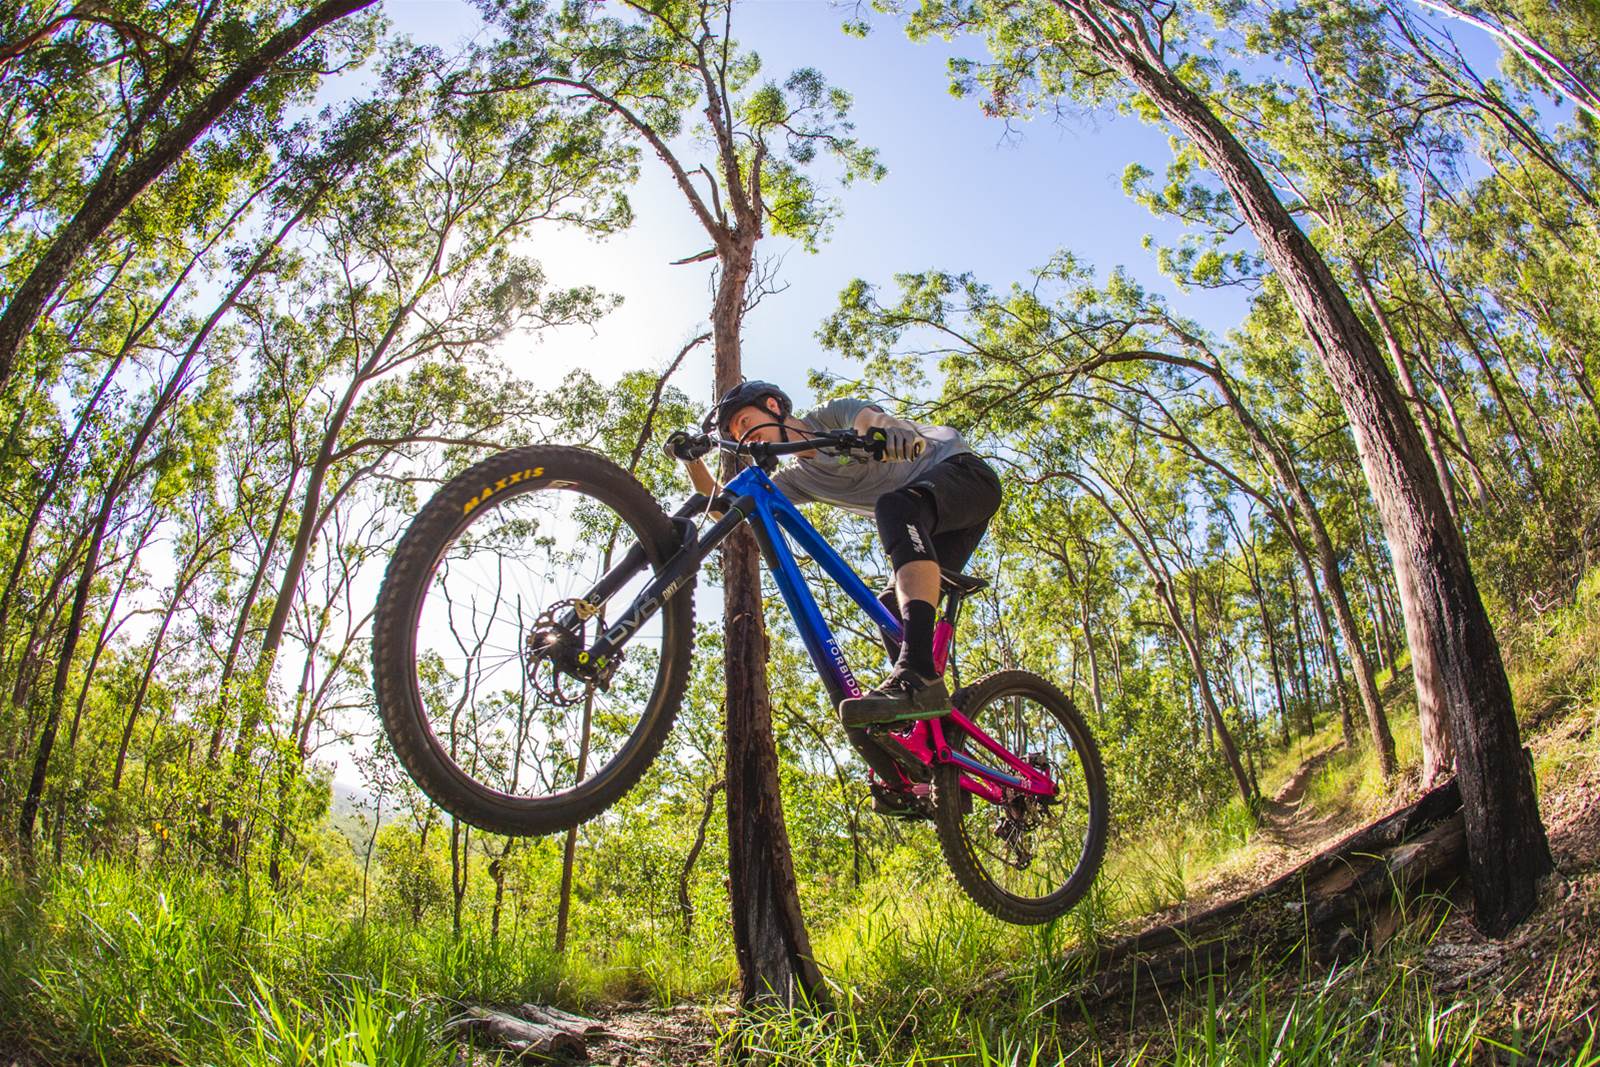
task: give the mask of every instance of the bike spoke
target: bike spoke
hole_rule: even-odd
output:
[[[999,697],[974,713],[974,722],[998,744],[1025,761],[1041,760],[1058,789],[1057,799],[1049,804],[1002,785],[1007,801],[997,804],[975,797],[960,824],[970,855],[986,878],[999,889],[1022,901],[1040,900],[1058,891],[1072,876],[1084,855],[1088,823],[1088,799],[1077,750],[1065,725],[1049,709],[1019,692]],[[974,740],[958,736],[955,740],[966,754],[990,765],[983,757],[992,755]]]
[[[580,493],[551,489],[530,491],[502,501],[490,501],[439,560],[423,598],[416,626],[417,684],[431,729],[451,758],[470,776],[509,793],[548,793],[570,788],[608,764],[632,734],[635,702],[622,695],[654,684],[664,640],[658,615],[630,637],[611,682],[615,697],[575,678],[560,676],[547,661],[530,672],[529,638],[541,617],[560,617],[561,607],[590,592],[633,538],[632,531]],[[611,615],[633,600],[651,577],[646,568],[613,594],[598,616],[583,621],[579,649],[597,638]]]

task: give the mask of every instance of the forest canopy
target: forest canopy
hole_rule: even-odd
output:
[[[0,5],[0,570],[0,863],[21,878],[87,878],[135,911],[140,869],[215,889],[223,907],[306,907],[338,940],[372,938],[379,963],[474,945],[530,989],[597,959],[639,984],[720,991],[736,981],[728,937],[724,629],[714,597],[699,593],[694,672],[667,749],[620,805],[570,835],[524,839],[484,833],[442,812],[403,774],[379,728],[370,665],[375,591],[405,525],[440,484],[495,451],[542,442],[591,448],[626,468],[671,511],[690,488],[659,442],[700,422],[742,323],[790,299],[785,264],[874,219],[851,208],[894,168],[868,87],[836,83],[825,53],[792,70],[768,68],[741,35],[739,2],[460,4],[461,34],[447,46],[412,39],[405,9],[365,0],[19,1]],[[1003,476],[1005,501],[970,569],[990,583],[967,603],[958,670],[1024,667],[1053,679],[1085,713],[1106,763],[1116,849],[1209,819],[1246,839],[1266,798],[1264,771],[1316,737],[1371,755],[1380,792],[1462,778],[1470,843],[1532,818],[1527,854],[1549,860],[1528,774],[1515,762],[1523,808],[1495,812],[1489,774],[1521,746],[1501,653],[1592,592],[1600,518],[1600,11],[1575,1],[886,0],[830,16],[868,48],[887,35],[956,45],[944,79],[998,141],[1074,121],[1145,125],[1169,148],[1071,179],[1149,210],[1151,237],[1130,234],[1120,262],[1092,262],[1073,244],[1076,204],[984,189],[1058,251],[999,271],[958,260],[831,275],[809,362],[745,351],[744,374],[786,377],[797,397],[865,396],[915,421],[955,425]],[[801,905],[831,982],[872,954],[879,903],[950,887],[925,828],[875,816],[867,778],[769,580],[767,682],[777,775]],[[563,258],[579,238],[615,250],[647,210],[681,215],[710,246],[650,250],[709,288],[644,350],[598,356],[583,343],[640,293]],[[870,583],[890,573],[870,521],[812,505],[806,513]],[[878,634],[831,586],[817,590],[851,663],[881,664]],[[1489,925],[1502,933],[1533,906],[1511,885]],[[446,997],[477,987],[458,970],[423,983]],[[20,1011],[26,994],[0,981],[0,1005]]]

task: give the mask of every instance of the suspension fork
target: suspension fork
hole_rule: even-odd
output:
[[[711,501],[702,494],[695,494],[671,516],[681,536],[679,548],[604,634],[577,657],[580,663],[603,679],[622,645],[675,594],[692,582],[705,558],[755,509],[752,499],[746,495],[730,501],[724,496]],[[642,545],[636,543],[610,571],[581,599],[595,609],[648,564]],[[724,510],[723,516],[702,535],[698,536],[690,517],[708,505]],[[579,623],[577,611],[569,611],[558,621],[570,630]]]

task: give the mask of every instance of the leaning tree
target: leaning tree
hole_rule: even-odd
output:
[[[985,34],[995,58],[968,83],[990,89],[997,111],[1028,106],[1033,97],[1055,101],[1063,95],[1094,104],[1121,103],[1164,123],[1192,147],[1232,199],[1285,292],[1345,411],[1394,561],[1409,642],[1434,651],[1457,754],[1477,922],[1487,933],[1502,934],[1532,912],[1540,879],[1553,868],[1494,630],[1482,603],[1459,530],[1450,516],[1431,458],[1381,353],[1325,259],[1275,192],[1254,159],[1212,105],[1205,86],[1211,51],[1191,9],[1169,0],[982,0],[970,5],[924,0],[910,22],[913,33],[977,30]]]

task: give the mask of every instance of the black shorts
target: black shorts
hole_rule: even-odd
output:
[[[932,503],[933,515],[929,527],[932,537],[934,554],[942,567],[959,572],[968,561],[983,537],[990,521],[1000,507],[1002,490],[999,477],[985,461],[973,453],[959,453],[938,463],[904,488],[920,491]]]

